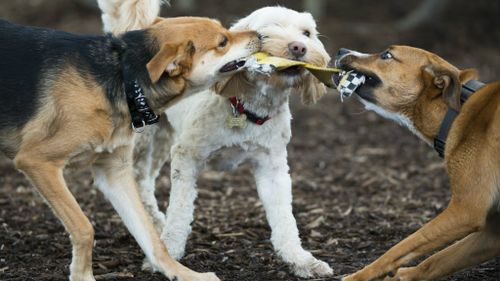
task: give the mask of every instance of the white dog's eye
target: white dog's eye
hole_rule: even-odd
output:
[[[388,51],[384,51],[380,56],[381,59],[384,60],[388,60],[393,58],[393,55]]]
[[[303,35],[307,36],[305,37],[310,37],[311,34],[310,31],[307,30],[303,32]]]

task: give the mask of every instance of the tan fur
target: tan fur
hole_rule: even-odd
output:
[[[108,139],[112,129],[111,122],[105,116],[98,114],[100,110],[106,110],[106,104],[103,94],[96,90],[92,92],[86,86],[83,80],[74,69],[68,68],[53,84],[52,88],[44,99],[44,105],[35,118],[26,125],[22,132],[22,142],[19,150],[14,160],[16,167],[27,175],[41,194],[47,201],[70,234],[74,249],[70,280],[89,280],[93,274],[91,269],[93,238],[94,230],[67,187],[63,177],[62,171],[65,165],[73,158],[85,151],[88,155],[84,161],[89,162],[97,156],[92,153],[88,154],[91,142]],[[89,91],[89,95],[81,95],[82,91]],[[95,82],[88,86],[96,86]]]
[[[442,120],[448,107],[456,108],[460,113],[453,124],[446,141],[445,160],[452,191],[452,196],[448,206],[442,213],[388,251],[378,259],[363,269],[345,278],[346,281],[361,280],[372,280],[383,277],[392,271],[393,277],[386,276],[384,280],[434,280],[439,279],[459,270],[482,262],[500,255],[500,211],[498,207],[500,202],[500,111],[500,82],[489,84],[475,93],[462,107],[459,103],[460,85],[476,76],[475,71],[467,70],[461,71],[441,58],[429,52],[415,48],[400,46],[388,48],[395,58],[390,60],[381,60],[379,54],[364,56],[347,55],[343,60],[344,66],[360,71],[377,75],[383,83],[372,90],[371,94],[379,107],[387,111],[404,116],[412,122],[415,129],[426,141],[431,141],[437,134]],[[402,267],[418,257],[433,253],[439,251],[416,266],[407,268]]]
[[[112,106],[106,95],[104,86],[95,81],[91,75],[84,75],[70,64],[54,73],[45,73],[40,82],[44,92],[39,93],[41,107],[21,131],[6,132],[9,138],[2,138],[1,146],[7,146],[7,151],[14,160],[16,167],[27,175],[69,232],[73,246],[73,258],[70,269],[72,281],[93,281],[92,266],[93,228],[67,187],[63,177],[63,170],[68,164],[79,165],[91,164],[97,179],[101,184],[100,188],[107,196],[153,264],[161,272],[169,278],[184,281],[204,280],[214,281],[219,279],[212,273],[201,274],[190,270],[171,258],[146,212],[138,194],[132,168],[132,154],[134,142],[134,133],[131,128],[126,99],[115,101]],[[160,50],[147,66],[153,85],[149,90],[149,102],[154,112],[162,112],[174,101],[180,99],[190,86],[207,88],[217,75],[201,70],[201,76],[195,78],[192,70],[199,66],[203,67],[206,58],[222,63],[224,56],[235,45],[249,54],[259,47],[252,42],[258,40],[254,31],[230,32],[217,21],[211,19],[187,17],[173,20],[158,18],[148,32],[160,46]],[[225,35],[229,42],[223,48],[219,46]],[[121,199],[129,202],[128,210],[123,209]],[[251,48],[245,49],[246,44],[253,44]],[[167,76],[160,79],[165,72]]]
[[[160,50],[146,66],[152,82],[155,84],[166,71],[170,77],[175,77],[186,73],[192,67],[192,57],[195,53],[195,49],[192,42],[190,41],[186,43],[178,45],[168,44],[163,45]]]
[[[148,28],[149,32],[160,42],[161,47],[160,51],[151,61],[147,66],[152,81],[158,81],[164,70],[172,77],[167,82],[172,95],[167,97],[164,95],[157,95],[150,100],[160,107],[158,113],[162,111],[176,102],[178,97],[183,91],[189,79],[185,79],[185,76],[190,76],[192,68],[189,66],[199,64],[203,61],[203,57],[208,54],[216,59],[221,58],[228,53],[233,46],[258,39],[255,31],[229,31],[222,26],[219,21],[207,18],[191,17],[179,17],[175,18],[157,18],[154,24]],[[228,40],[227,45],[221,49],[218,46],[225,36]],[[173,57],[170,48],[177,49],[177,55]],[[182,38],[191,38],[191,43],[183,42]]]

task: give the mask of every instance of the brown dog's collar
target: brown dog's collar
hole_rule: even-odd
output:
[[[455,119],[459,113],[455,110],[449,107],[441,124],[438,134],[434,140],[434,148],[438,153],[441,158],[443,158],[445,149],[446,141],[449,131]],[[475,80],[471,80],[462,85],[461,90],[460,102],[463,104],[467,101],[469,97],[481,88],[485,86],[485,84],[479,81]]]

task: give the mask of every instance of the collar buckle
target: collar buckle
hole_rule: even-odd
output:
[[[135,133],[140,133],[144,132],[146,123],[145,122],[144,120],[141,120],[142,124],[140,124],[136,126],[133,121],[131,124],[132,128],[133,129]]]

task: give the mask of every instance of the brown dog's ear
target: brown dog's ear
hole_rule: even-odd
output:
[[[150,60],[146,66],[152,83],[156,83],[165,72],[171,77],[178,76],[187,72],[191,69],[193,56],[195,52],[195,48],[192,41],[188,41],[187,43],[177,44],[164,44],[155,56]]]
[[[301,91],[301,100],[303,104],[308,105],[316,103],[324,94],[326,94],[327,90],[324,84],[320,82],[317,78],[310,74],[304,78],[304,82],[301,86],[299,90]]]
[[[446,69],[433,66],[428,66],[424,68],[424,77],[431,81],[432,85],[440,91],[445,102],[449,107],[457,111],[459,111],[461,107],[460,96],[461,93],[460,74],[454,71]]]
[[[460,82],[463,84],[468,81],[478,79],[479,75],[478,76],[478,71],[475,69],[465,69],[460,71],[459,78]]]

